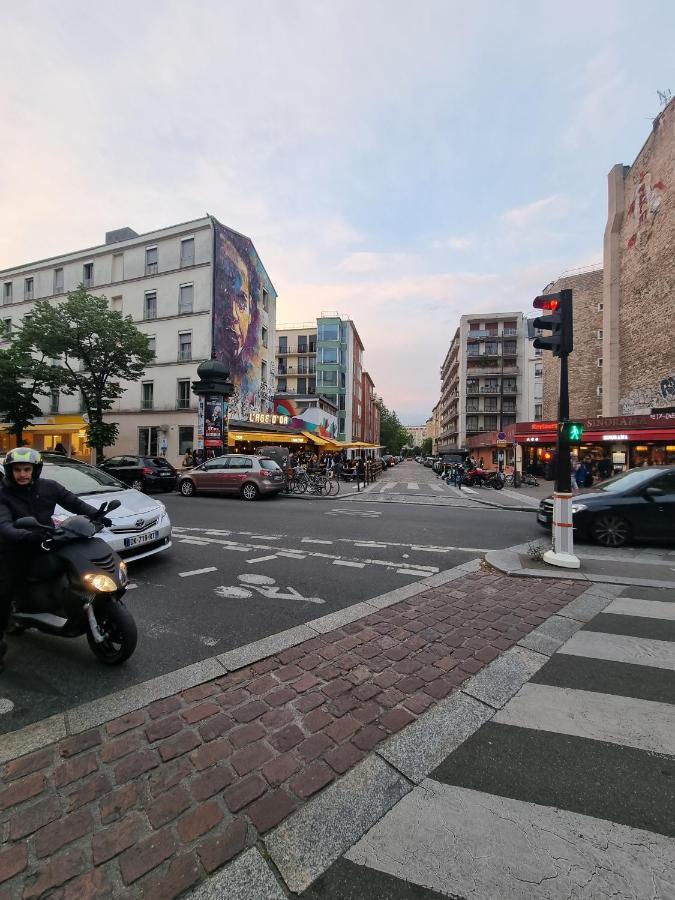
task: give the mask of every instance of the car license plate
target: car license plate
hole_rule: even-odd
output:
[[[159,531],[154,531],[146,534],[136,536],[127,538],[124,539],[124,546],[127,548],[153,541],[159,538]]]
[[[537,515],[537,520],[540,522],[546,523],[547,521],[547,516],[543,513],[539,512]]]

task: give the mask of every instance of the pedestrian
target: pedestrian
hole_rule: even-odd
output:
[[[355,471],[356,471],[357,489],[359,489],[359,484],[362,480],[365,488],[365,470],[366,472],[365,462],[362,456],[359,456],[356,462]]]
[[[195,460],[193,455],[192,448],[188,448],[184,456],[182,464],[182,468],[192,468],[195,464]]]
[[[55,445],[54,449],[54,453],[57,453],[61,455],[66,456],[67,452],[64,446],[61,442],[59,442]]]
[[[599,461],[597,467],[599,476],[602,481],[610,477],[612,473],[612,464],[611,459],[608,455],[604,455]]]
[[[461,490],[463,480],[465,473],[462,463],[458,463],[455,467],[454,472],[454,482],[456,487]]]
[[[588,474],[588,470],[586,465],[583,459],[578,465],[574,473],[574,479],[576,483],[577,489],[581,489],[585,487],[586,481]]]

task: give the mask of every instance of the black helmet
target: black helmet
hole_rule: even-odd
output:
[[[33,467],[33,476],[30,483],[35,483],[40,476],[43,465],[42,455],[37,451],[28,447],[20,447],[9,451],[5,457],[3,464],[6,478],[12,483],[16,484],[13,473],[13,464],[31,464]]]

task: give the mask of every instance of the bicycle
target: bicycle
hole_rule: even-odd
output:
[[[336,495],[340,493],[340,489],[339,479],[332,468],[326,474],[328,485],[328,495]]]

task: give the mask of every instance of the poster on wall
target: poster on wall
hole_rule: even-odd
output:
[[[214,257],[213,344],[218,359],[228,368],[235,390],[230,403],[232,415],[236,418],[246,418],[250,412],[270,412],[269,386],[261,379],[262,363],[267,361],[268,348],[263,345],[263,291],[266,296],[266,302],[271,313],[276,295],[251,240],[230,230],[214,219]]]
[[[204,437],[205,415],[205,401],[204,396],[200,395],[198,401],[198,413],[197,438],[196,447],[202,451],[204,448]]]
[[[205,448],[209,451],[215,451],[215,455],[220,455],[223,451],[224,442],[223,438],[225,407],[224,400],[222,395],[207,395],[205,399],[205,415],[204,434]]]

